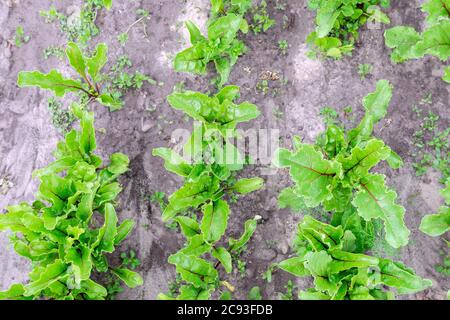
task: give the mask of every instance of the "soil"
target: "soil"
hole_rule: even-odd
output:
[[[406,222],[412,233],[409,246],[394,252],[380,249],[382,255],[395,257],[414,269],[421,276],[433,280],[433,287],[415,295],[404,296],[403,299],[445,299],[449,287],[448,278],[435,271],[435,266],[443,262],[440,253],[447,246],[442,239],[428,237],[417,229],[424,214],[435,212],[442,203],[439,194],[439,175],[431,170],[422,178],[415,177],[410,154],[414,133],[420,122],[410,108],[428,94],[432,93],[433,103],[426,108],[441,116],[441,125],[448,127],[450,120],[449,112],[450,88],[439,78],[444,65],[434,57],[416,60],[399,65],[392,65],[383,37],[384,26],[372,28],[364,27],[353,56],[337,61],[310,60],[306,55],[305,37],[314,29],[314,13],[307,9],[306,0],[284,0],[286,11],[276,10],[274,1],[269,1],[268,11],[278,24],[267,32],[255,35],[250,33],[243,38],[249,49],[235,66],[229,83],[241,86],[241,99],[257,104],[263,113],[258,119],[240,128],[279,129],[282,145],[289,146],[292,135],[299,135],[309,142],[325,127],[319,112],[322,107],[331,106],[342,112],[347,105],[353,106],[357,121],[362,115],[361,99],[374,89],[377,79],[389,79],[395,88],[388,116],[374,132],[405,159],[405,166],[397,172],[380,165],[376,171],[386,174],[389,185],[396,188],[400,203],[406,207]],[[127,154],[131,160],[130,171],[121,178],[123,188],[118,209],[122,218],[136,219],[137,227],[119,250],[135,249],[142,263],[138,270],[144,277],[144,286],[121,293],[119,299],[155,299],[158,293],[167,291],[169,282],[174,280],[175,268],[167,263],[167,257],[181,247],[183,240],[181,235],[165,227],[161,220],[159,207],[148,200],[156,190],[170,194],[181,185],[182,180],[165,170],[161,160],[151,156],[152,148],[175,145],[170,136],[176,128],[191,129],[191,122],[168,105],[164,98],[183,80],[187,89],[214,92],[210,82],[213,77],[202,77],[173,72],[171,58],[188,44],[188,38],[182,24],[189,19],[203,26],[209,14],[209,0],[183,0],[137,1],[115,1],[111,11],[101,10],[96,22],[101,32],[92,42],[107,42],[111,61],[123,54],[129,55],[136,69],[164,83],[162,87],[146,85],[141,90],[131,91],[125,95],[125,108],[112,113],[100,106],[95,106],[96,128],[106,128],[98,132],[98,153],[105,158],[111,153],[120,151]],[[55,58],[44,59],[42,51],[50,45],[65,45],[66,39],[55,24],[46,24],[39,11],[48,9],[52,2],[47,0],[0,0],[0,178],[6,186],[0,194],[0,210],[9,205],[32,200],[38,184],[31,176],[32,171],[52,161],[52,151],[62,135],[51,124],[47,107],[49,93],[33,88],[19,89],[16,84],[17,73],[22,70],[50,71],[53,67],[70,73],[66,63]],[[251,287],[260,286],[265,299],[278,299],[289,279],[303,289],[312,283],[307,279],[296,279],[282,272],[275,273],[271,284],[262,279],[262,274],[271,264],[292,256],[291,243],[302,215],[277,208],[277,193],[291,183],[286,170],[275,171],[265,166],[256,165],[245,169],[243,176],[260,175],[266,180],[265,188],[246,197],[232,205],[232,216],[229,222],[229,235],[237,237],[242,231],[244,220],[260,214],[262,221],[242,258],[247,262],[247,275],[241,278],[236,269],[227,280],[236,287],[235,299],[245,299]],[[8,233],[0,233],[0,290],[7,289],[11,283],[25,281],[30,268],[26,260],[16,256],[8,242]],[[424,16],[420,9],[420,1],[394,1],[389,11],[391,26],[403,24],[421,28]],[[152,13],[145,30],[140,22],[130,30],[128,44],[123,48],[116,38],[136,20],[135,12],[140,7]],[[19,48],[6,45],[20,24],[31,37],[30,41]],[[255,88],[263,75],[269,71],[275,73],[287,81],[269,81],[269,91],[266,96]],[[358,64],[372,63],[375,71],[364,81],[358,74]],[[56,7],[64,12],[72,5],[80,5],[81,1],[55,1]],[[284,39],[290,44],[285,56],[278,51],[277,42]],[[283,15],[288,16],[287,25],[283,29]],[[275,116],[274,110],[282,111],[282,116]],[[152,106],[157,106],[154,112],[146,110]]]

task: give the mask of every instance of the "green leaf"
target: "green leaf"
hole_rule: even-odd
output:
[[[320,152],[316,150],[314,146],[301,144],[295,152],[291,152],[286,149],[281,149],[277,150],[274,161],[276,166],[282,168],[286,167],[290,168],[290,174],[294,182],[297,183],[296,193],[304,199],[305,204],[309,207],[315,207],[324,201],[330,199],[332,195],[331,191],[332,187],[332,182],[336,176],[342,175],[342,169],[339,163],[335,161],[325,160]]]
[[[112,6],[112,0],[102,0],[103,2],[104,7],[109,10]]]
[[[433,237],[442,235],[450,230],[450,208],[445,206],[440,208],[439,213],[435,214],[428,215],[423,218],[420,225],[420,230],[428,235],[433,236]]]
[[[125,268],[120,268],[116,269],[112,269],[112,272],[128,286],[128,287],[133,288],[143,285],[143,278],[137,273]]]
[[[94,114],[91,112],[86,112],[84,110],[80,119],[81,132],[80,139],[79,144],[80,142],[80,148],[84,155],[89,156],[96,150],[96,140],[94,122]]]
[[[390,24],[391,21],[390,20],[389,16],[377,8],[377,6],[370,6],[367,10],[367,12],[370,16],[368,20],[386,24]]]
[[[114,207],[108,202],[105,206],[105,214],[104,218],[105,218],[104,224],[99,230],[98,238],[96,242],[98,245],[98,250],[105,252],[112,253],[114,250],[114,246],[115,238],[118,232],[117,229],[117,225],[118,219]]]
[[[233,14],[229,14],[219,18],[211,24],[208,28],[208,39],[213,42],[220,39],[220,45],[230,44],[236,37],[237,32],[240,30],[241,23],[243,18],[241,16]]]
[[[108,293],[106,288],[90,279],[86,280],[81,282],[81,291],[85,293],[89,298],[89,299],[96,300],[104,300]]]
[[[185,177],[189,175],[192,170],[192,166],[187,163],[182,157],[172,150],[167,148],[156,148],[152,150],[152,155],[161,157],[165,161],[164,165],[166,170]]]
[[[254,286],[256,287],[251,288],[248,295],[248,300],[259,301],[257,300],[262,300],[261,290],[258,286]]]
[[[397,197],[396,193],[385,186],[384,176],[378,174],[374,175],[370,174],[361,179],[359,191],[356,193],[352,203],[357,208],[358,214],[366,220],[379,218],[383,220],[386,235],[385,237],[388,243],[395,248],[407,245],[410,232],[403,221],[405,210],[403,207],[395,203]]]
[[[223,247],[217,247],[219,248],[214,248],[212,252],[213,257],[220,261],[224,268],[227,273],[231,273],[232,269],[232,258],[230,253]]]
[[[108,107],[111,112],[121,109],[123,106],[123,102],[114,98],[111,94],[107,93],[103,93],[96,98],[97,101],[104,106]]]
[[[80,81],[69,79],[64,78],[59,72],[55,70],[51,70],[48,74],[44,74],[38,71],[27,72],[23,71],[19,72],[18,77],[18,81],[17,83],[19,87],[36,86],[45,89],[53,91],[57,97],[62,97],[68,92],[77,92],[82,89],[82,85]]]
[[[65,263],[70,263],[72,267],[72,270],[75,276],[75,280],[78,285],[84,280],[88,280],[90,277],[92,269],[92,265],[91,256],[92,253],[90,249],[83,245],[80,245],[79,248],[71,248],[67,251],[65,259]]]
[[[179,253],[169,256],[168,262],[176,266],[177,271],[185,281],[191,284],[197,288],[206,288],[210,284],[216,281],[218,277],[217,271],[210,263],[203,259],[193,256],[187,255],[180,253]]]
[[[196,286],[189,285],[185,285],[180,288],[180,294],[177,298],[177,300],[208,300],[210,296],[210,291],[199,288],[194,287]]]
[[[92,57],[84,59],[86,60],[87,70],[89,74],[94,81],[94,82],[98,82],[100,80],[99,73],[103,68],[107,62],[108,60],[107,53],[108,55],[108,48],[106,44],[105,43],[101,43],[96,46],[94,55]]]
[[[197,180],[190,182],[186,182],[185,185],[172,194],[169,198],[169,202],[163,212],[162,217],[163,221],[167,221],[173,218],[180,212],[191,207],[195,208],[207,201],[214,192],[217,191],[218,183],[215,179],[207,175],[202,175]]]
[[[307,268],[306,270],[304,263],[305,263],[305,258],[303,257],[295,257],[288,259],[281,262],[276,265],[281,269],[298,277],[302,277],[310,275],[310,273]]]
[[[307,207],[304,202],[302,197],[296,194],[295,188],[285,188],[280,192],[278,200],[278,205],[281,209],[286,208],[290,208],[294,213],[298,213],[303,210],[307,209]]]
[[[228,205],[226,201],[222,200],[218,200],[207,204],[203,207],[203,218],[200,227],[204,236],[206,242],[213,243],[219,241],[224,234],[227,226],[230,210]]]
[[[87,79],[86,74],[86,63],[84,59],[83,55],[78,45],[73,42],[69,42],[67,45],[66,50],[66,54],[70,64],[73,68],[83,79]]]
[[[257,225],[257,221],[253,219],[250,219],[245,222],[244,227],[244,232],[239,239],[234,239],[230,238],[229,241],[229,246],[228,250],[231,252],[232,251],[236,252],[244,246],[249,241],[256,229]]]
[[[174,70],[178,72],[190,72],[196,74],[206,74],[206,68],[208,61],[206,55],[206,44],[200,43],[195,46],[184,50],[180,52],[175,56],[174,63]]]
[[[425,30],[422,35],[422,40],[417,43],[416,48],[417,52],[424,54],[429,54],[438,57],[441,61],[445,61],[449,59],[450,55],[450,19],[440,21],[440,23],[433,26]]]
[[[402,167],[404,163],[402,159],[397,153],[392,150],[391,151],[389,155],[386,159],[387,162],[389,166],[393,169],[398,169]]]
[[[48,265],[40,274],[38,278],[30,283],[24,287],[25,289],[24,296],[36,296],[42,291],[49,287],[50,285],[59,280],[66,275],[67,265],[62,262],[62,261],[58,259],[53,262],[53,263]]]
[[[444,73],[443,80],[448,83],[450,83],[450,66],[447,66],[444,71]]]
[[[258,178],[241,179],[236,182],[231,188],[233,190],[241,194],[245,194],[258,190],[262,188],[264,184],[264,180],[261,178],[256,177]]]
[[[367,175],[370,169],[377,165],[380,161],[388,158],[391,154],[391,149],[385,145],[383,141],[376,139],[372,139],[367,142],[363,148],[357,146],[351,150],[351,154],[346,158],[338,156],[337,160],[342,164],[342,167],[345,172],[346,176],[348,176],[356,181],[363,177]]]
[[[424,290],[432,285],[432,281],[427,279],[423,279],[415,274],[411,269],[405,267],[403,264],[386,259],[380,259],[379,265],[381,277],[381,282],[389,286],[397,288],[400,294],[412,294]]]
[[[318,8],[317,12],[316,21],[317,25],[316,29],[317,35],[320,38],[327,36],[330,33],[334,26],[336,21],[340,14],[340,11],[337,10],[341,2],[336,0],[331,0],[324,3]]]
[[[201,33],[199,29],[195,24],[190,21],[186,21],[186,26],[189,32],[190,36],[190,41],[192,44],[196,44],[197,42],[204,41],[206,40],[204,36]]]
[[[422,4],[422,11],[427,13],[428,15],[426,19],[426,20],[429,25],[433,25],[439,23],[443,19],[441,18],[446,17],[450,18],[449,7],[450,9],[450,1],[448,0],[428,0]]]
[[[130,233],[133,229],[135,225],[135,223],[133,220],[129,219],[125,220],[124,220],[121,225],[117,228],[117,233],[114,238],[114,245],[117,245],[121,243]]]
[[[446,204],[450,205],[450,177],[446,180],[445,188],[440,191],[441,196],[443,197],[446,203]]]
[[[395,63],[400,63],[406,60],[419,58],[424,55],[416,50],[416,46],[422,37],[415,29],[411,27],[401,26],[396,27],[392,28],[385,31],[385,40],[386,46],[394,50],[392,51],[391,58]]]
[[[355,146],[359,143],[371,137],[373,130],[373,126],[379,121],[386,116],[388,107],[392,97],[393,86],[386,80],[379,80],[377,83],[376,90],[372,93],[368,95],[363,99],[363,103],[366,113],[357,128],[350,131],[348,134],[351,146]]]
[[[365,113],[370,115],[375,123],[381,120],[386,116],[388,107],[392,98],[393,92],[393,85],[387,80],[379,80],[376,86],[376,90],[368,95],[363,99],[363,105],[366,111]]]
[[[13,284],[8,290],[0,292],[0,300],[20,300],[24,299],[23,295],[25,291],[25,290],[22,284]]]
[[[199,224],[194,219],[184,216],[179,216],[175,218],[174,217],[174,221],[178,222],[182,231],[186,238],[190,238],[194,236],[199,234],[201,232]]]
[[[202,234],[198,234],[189,238],[187,246],[186,246],[178,252],[187,255],[195,256],[197,257],[202,256],[202,255],[211,251],[212,247],[210,244],[206,243]]]

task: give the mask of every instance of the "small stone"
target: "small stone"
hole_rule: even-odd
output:
[[[288,253],[289,249],[289,244],[285,241],[284,241],[279,244],[278,248],[283,255],[286,255]]]
[[[8,59],[12,56],[11,49],[9,47],[6,47],[5,49],[4,47],[3,56]]]

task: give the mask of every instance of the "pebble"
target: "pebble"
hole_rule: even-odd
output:
[[[8,59],[12,56],[12,53],[10,48],[9,47],[5,47],[3,51],[3,56]]]
[[[280,241],[278,248],[283,255],[286,255],[288,253],[289,249],[289,243],[288,245],[287,241],[282,241],[281,243]]]

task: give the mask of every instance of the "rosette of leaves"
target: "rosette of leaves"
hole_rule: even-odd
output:
[[[231,13],[213,20],[208,26],[208,33],[207,37],[203,36],[197,26],[190,21],[186,22],[186,26],[190,34],[191,47],[177,54],[174,60],[174,69],[178,72],[188,72],[203,75],[207,73],[207,67],[210,62],[214,63],[218,76],[216,80],[216,85],[220,88],[228,81],[231,70],[237,61],[239,56],[245,53],[246,47],[244,43],[237,38],[239,30],[247,34],[248,30],[248,22],[240,15]]]
[[[66,135],[65,140],[59,143],[54,154],[56,160],[48,166],[33,173],[41,180],[36,199],[32,204],[24,203],[7,207],[5,214],[0,214],[0,230],[10,230],[14,233],[10,239],[16,253],[32,261],[33,268],[29,275],[29,282],[25,284],[14,284],[6,291],[0,293],[0,299],[63,299],[67,300],[104,299],[107,294],[106,288],[92,279],[95,272],[111,272],[131,288],[141,285],[143,281],[139,274],[125,268],[115,268],[109,265],[106,255],[114,252],[116,247],[127,237],[134,225],[133,220],[124,220],[120,225],[114,207],[115,199],[122,189],[116,179],[128,169],[129,160],[125,154],[117,153],[111,155],[109,165],[102,167],[102,160],[95,154],[96,144],[93,114],[85,111],[74,105],[73,113],[81,120],[81,131],[73,130]]]
[[[191,162],[187,160],[173,150],[165,148],[153,149],[153,155],[164,159],[166,169],[184,178],[184,185],[172,194],[162,214],[163,221],[173,220],[178,224],[188,243],[180,251],[170,256],[168,261],[175,266],[184,283],[180,290],[179,296],[160,295],[160,299],[208,299],[214,291],[223,286],[229,289],[233,287],[225,281],[220,280],[218,268],[221,264],[226,273],[232,272],[232,254],[240,251],[249,240],[256,229],[257,221],[252,219],[245,221],[245,230],[239,239],[229,238],[226,245],[222,240],[226,233],[228,221],[231,211],[226,199],[258,190],[263,186],[263,180],[257,177],[235,180],[235,173],[243,168],[245,160],[238,150],[228,139],[236,134],[236,124],[256,118],[259,114],[258,107],[247,102],[239,104],[232,103],[239,96],[239,87],[229,85],[212,97],[196,92],[188,91],[181,93],[172,93],[167,100],[173,108],[183,111],[201,124],[195,127],[191,137],[184,147],[185,154],[191,156]],[[205,256],[213,257],[216,262],[210,262]],[[187,215],[188,210],[194,211],[195,215]]]
[[[420,226],[420,230],[428,235],[435,237],[442,235],[450,230],[450,177],[446,183],[446,187],[440,192],[444,199],[446,205],[440,206],[438,213],[434,214],[426,215],[422,220]]]
[[[349,54],[353,51],[355,42],[359,39],[359,29],[368,22],[382,23],[389,24],[390,20],[388,16],[380,10],[378,6],[386,8],[390,5],[390,0],[309,0],[308,5],[309,9],[317,11],[316,18],[316,30],[309,35],[306,41],[312,50],[308,53],[310,57],[316,58],[318,54],[333,58],[340,59],[344,55]]]
[[[425,30],[421,33],[417,31],[412,27],[408,26],[397,26],[386,31],[385,36],[386,45],[393,50],[391,54],[391,60],[395,63],[401,63],[407,60],[414,59],[420,59],[427,55],[435,56],[444,62],[449,60],[450,54],[450,0],[429,0],[422,4],[422,11],[427,14]],[[444,71],[443,80],[450,83],[450,66],[447,66]]]
[[[112,111],[122,108],[123,102],[115,98],[108,92],[102,92],[100,83],[102,78],[101,71],[109,59],[107,57],[108,48],[106,44],[102,43],[98,44],[93,55],[89,57],[84,54],[76,43],[71,42],[67,44],[66,53],[69,62],[71,66],[81,78],[65,78],[62,73],[56,70],[52,70],[46,74],[36,71],[21,71],[18,75],[18,87],[24,87],[33,86],[52,91],[58,97],[64,97],[67,93],[72,92],[81,94],[81,102],[88,103],[94,100],[107,107]]]
[[[299,224],[297,236],[295,240],[298,247],[296,256],[278,263],[277,267],[298,277],[312,276],[314,280],[314,288],[299,292],[299,298],[303,300],[379,300],[394,299],[396,294],[411,294],[424,290],[432,285],[431,280],[423,279],[414,273],[414,271],[400,263],[387,259],[375,257],[360,253],[357,249],[359,237],[341,226],[336,227],[316,220],[310,216],[305,216],[303,221]]]
[[[342,128],[332,124],[328,125],[325,132],[319,135],[314,145],[302,143],[300,137],[293,137],[294,150],[279,149],[275,157],[275,164],[281,168],[289,168],[291,177],[296,186],[282,190],[279,200],[280,207],[290,207],[298,211],[304,208],[313,208],[322,205],[325,210],[332,212],[336,215],[340,215],[352,207],[357,217],[352,218],[370,226],[372,220],[382,220],[384,224],[385,238],[392,247],[397,248],[407,245],[410,232],[404,222],[405,209],[396,203],[397,193],[386,186],[384,175],[371,173],[370,170],[382,160],[386,160],[393,169],[398,169],[402,164],[402,159],[381,140],[372,136],[373,126],[385,116],[392,96],[392,85],[386,80],[380,80],[377,84],[376,91],[363,98],[363,103],[366,113],[357,127],[347,132]]]

